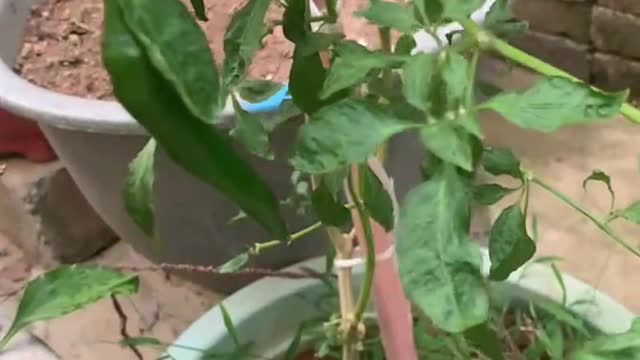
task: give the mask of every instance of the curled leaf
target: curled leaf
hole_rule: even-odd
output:
[[[602,182],[606,185],[608,190],[611,197],[611,209],[615,208],[615,193],[612,187],[611,180],[610,176],[604,172],[600,170],[594,170],[591,175],[590,175],[584,180],[582,185],[585,190],[589,182],[594,181]]]

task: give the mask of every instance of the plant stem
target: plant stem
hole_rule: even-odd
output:
[[[581,206],[568,197],[557,190],[550,185],[535,177],[530,180],[540,186],[565,203],[579,212],[586,217],[611,238],[638,257],[640,257],[640,251],[619,236],[605,223],[592,214],[586,209]]]
[[[489,38],[488,44],[490,48],[497,52],[501,55],[519,64],[546,76],[554,76],[563,77],[577,81],[581,81],[572,75],[549,64],[512,46],[506,42],[500,39],[486,33],[487,32],[479,31],[477,36]],[[630,121],[636,123],[640,123],[640,110],[634,107],[628,103],[624,103],[621,108],[620,112]]]
[[[326,8],[328,17],[327,22],[334,24],[336,23],[338,17],[337,10],[337,1],[335,0],[326,0]]]
[[[291,234],[286,244],[290,244],[295,241],[301,238],[322,227],[324,225],[320,222],[317,222],[295,233]],[[250,253],[254,255],[258,255],[262,250],[268,249],[282,244],[285,242],[282,240],[273,240],[269,241],[256,243],[251,247]]]
[[[381,47],[382,52],[389,54],[391,53],[391,43],[390,28],[379,28],[378,30]],[[390,68],[385,68],[382,75],[383,77],[383,82],[387,90],[391,90],[393,86],[393,82],[392,71]]]
[[[348,183],[348,187],[350,195],[354,203],[362,225],[366,243],[366,265],[365,276],[356,306],[355,315],[355,320],[356,324],[360,323],[362,316],[366,310],[370,300],[376,264],[375,253],[375,243],[374,241],[369,212],[363,204],[358,194],[355,189],[352,178]]]
[[[467,92],[467,103],[471,105],[475,102],[474,96],[475,98],[474,90],[475,92],[475,87],[474,87],[477,71],[478,64],[480,55],[480,50],[474,48],[470,65],[469,78]]]
[[[354,323],[353,318],[353,312],[354,306],[352,280],[352,272],[351,268],[339,268],[337,271],[339,300],[340,304],[341,324],[340,330],[343,336],[343,359],[350,360],[357,360],[359,356],[353,336]],[[351,259],[353,251],[352,239],[344,236],[336,227],[327,227],[327,232],[336,250],[336,258],[345,260]]]

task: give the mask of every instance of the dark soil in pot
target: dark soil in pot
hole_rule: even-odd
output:
[[[113,99],[111,86],[108,75],[102,66],[100,45],[103,16],[103,0],[47,0],[33,8],[25,32],[24,42],[15,66],[15,71],[29,81],[35,84],[60,93],[88,98],[109,100]],[[263,39],[264,48],[256,54],[253,65],[249,71],[249,77],[257,79],[271,80],[283,83],[287,81],[292,55],[292,45],[284,36],[280,26],[275,26],[270,34]],[[209,22],[199,22],[207,37],[216,60],[220,66],[223,59],[223,44],[224,32],[234,12],[241,8],[246,1],[240,0],[206,0]],[[360,19],[345,15],[342,21],[347,37],[377,47],[377,31]],[[281,17],[282,9],[274,4],[267,15],[267,23],[272,23]],[[344,14],[350,14],[364,4],[367,0],[356,0],[348,3],[344,10]]]

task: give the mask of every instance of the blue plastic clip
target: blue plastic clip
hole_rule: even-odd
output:
[[[249,113],[254,113],[273,112],[278,110],[282,105],[285,101],[292,99],[288,92],[288,85],[283,85],[283,87],[270,97],[258,103],[252,103],[242,99],[238,97],[238,102],[241,108]]]

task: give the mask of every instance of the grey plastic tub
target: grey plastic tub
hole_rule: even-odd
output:
[[[147,257],[161,262],[218,265],[244,250],[253,242],[270,240],[262,230],[249,219],[230,226],[226,223],[239,211],[235,206],[220,195],[186,173],[160,153],[156,167],[157,185],[155,200],[160,248],[153,252],[149,241],[129,219],[124,209],[121,195],[128,163],[144,145],[148,138],[144,131],[118,103],[62,95],[33,85],[15,74],[11,68],[20,45],[22,33],[30,8],[37,0],[0,0],[0,107],[38,122],[51,144],[90,203],[112,228],[126,241]],[[390,170],[396,179],[397,187],[401,194],[419,179],[418,165],[425,152],[414,137],[403,137],[394,142],[389,149]],[[279,197],[283,198],[291,193],[290,176],[291,171],[286,161],[289,150],[285,146],[294,136],[294,125],[274,133],[274,147],[280,159],[274,163],[251,158],[254,165],[269,182]],[[255,265],[263,267],[282,267],[321,253],[328,242],[318,233],[285,249],[268,252],[256,259]],[[231,280],[189,273],[190,278],[219,291],[230,291],[242,285],[244,280],[237,277]],[[297,216],[291,211],[285,215],[292,231],[308,226],[313,219]],[[228,107],[222,116],[232,121],[233,112]]]
[[[262,230],[249,219],[229,227],[228,222],[239,211],[233,204],[176,166],[163,154],[159,154],[156,169],[157,182],[155,200],[160,247],[153,252],[150,242],[128,217],[124,208],[121,195],[128,164],[149,138],[145,132],[118,103],[87,99],[59,94],[33,85],[15,74],[11,68],[21,44],[22,34],[31,6],[43,0],[0,0],[0,107],[38,122],[53,147],[92,206],[119,235],[144,255],[159,262],[219,265],[245,249],[254,242],[270,240]],[[389,146],[388,169],[394,179],[400,198],[414,184],[420,180],[418,165],[425,157],[424,148],[414,136],[403,135],[396,138]],[[278,161],[268,162],[247,155],[258,170],[268,181],[279,197],[283,198],[291,193],[290,176],[291,170],[286,161],[289,150],[286,146],[295,135],[295,123],[276,132],[272,138]],[[256,259],[254,265],[262,267],[282,267],[321,253],[327,242],[321,234],[316,233],[288,248],[268,252]],[[216,290],[228,292],[241,286],[245,280],[238,278],[231,280],[196,274],[184,274],[192,279]],[[312,219],[295,215],[294,211],[288,211],[287,221],[292,231],[308,226]],[[424,34],[416,34],[418,50],[428,52],[436,49],[436,44]],[[485,6],[473,15],[476,21],[481,21],[494,0],[487,0]],[[222,115],[228,123],[233,121],[233,112],[229,105]],[[443,39],[446,32],[455,29],[457,25],[449,25],[439,30]]]
[[[243,342],[252,342],[252,353],[268,359],[278,359],[289,345],[301,322],[319,315],[312,302],[327,291],[325,285],[318,281],[313,280],[295,281],[269,278],[261,280],[239,291],[225,300],[224,304],[240,334]],[[581,303],[571,307],[573,311],[601,331],[609,334],[625,332],[629,329],[635,317],[630,311],[606,295],[569,275],[563,274],[562,277],[566,287],[567,304]],[[216,306],[195,321],[174,343],[167,351],[175,360],[201,360],[205,358],[202,352],[187,349],[182,346],[214,352],[230,352],[235,347],[225,328],[220,308]],[[551,268],[541,264],[530,264],[512,275],[507,282],[496,285],[496,301],[507,303],[509,300],[543,298],[561,302],[562,292]],[[324,265],[324,259],[315,259],[299,265],[322,270]],[[483,254],[486,274],[490,263],[487,251],[483,250]],[[362,278],[362,271],[356,271],[355,275],[359,282]]]

